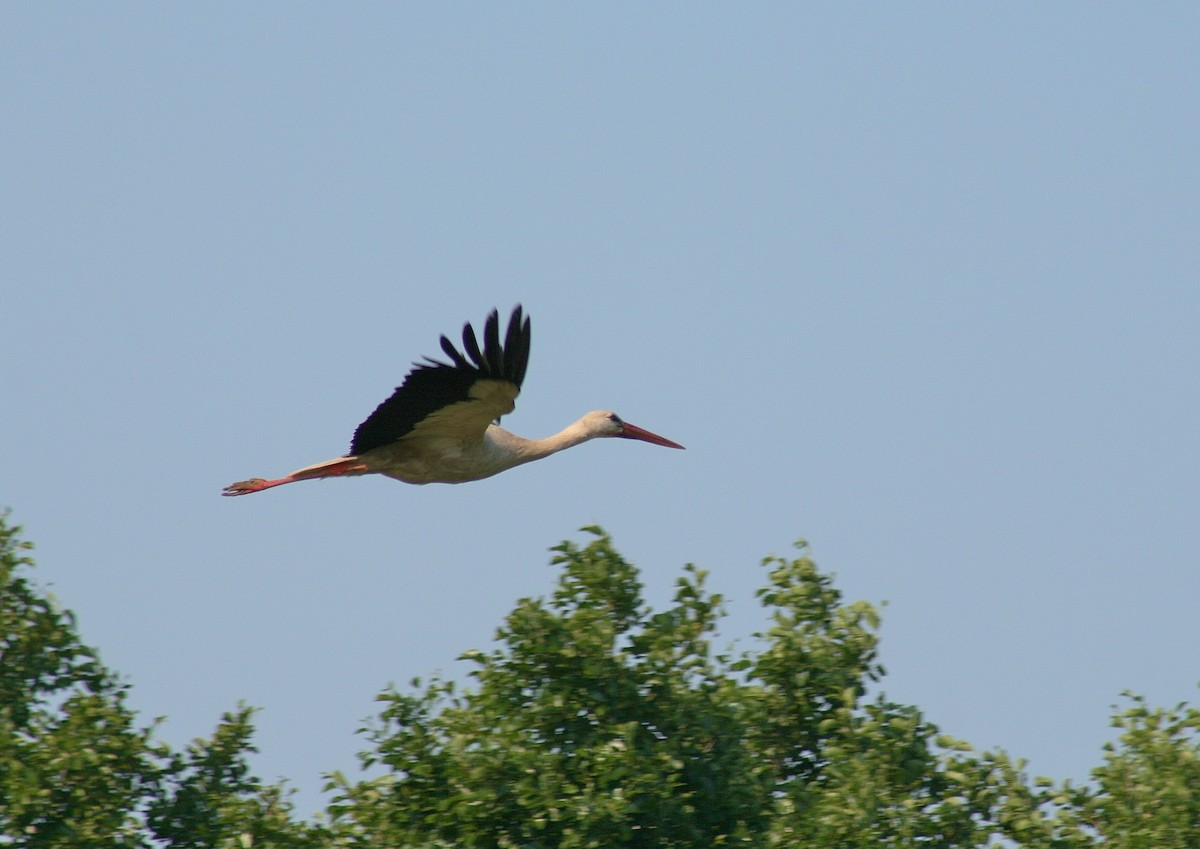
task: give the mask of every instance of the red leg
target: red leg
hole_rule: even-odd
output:
[[[297,479],[289,475],[283,478],[272,480],[267,480],[260,478],[254,478],[232,484],[224,488],[222,494],[226,496],[237,496],[261,491],[265,489],[295,481]]]
[[[303,469],[279,479],[270,480],[254,478],[232,484],[224,488],[222,494],[226,496],[238,496],[258,492],[273,487],[302,480],[332,477],[367,471],[367,467],[355,458],[346,458],[313,468]]]

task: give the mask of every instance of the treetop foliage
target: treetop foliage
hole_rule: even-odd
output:
[[[127,688],[79,638],[74,617],[30,581],[31,545],[19,539],[19,528],[8,525],[7,515],[0,512],[0,845],[45,849],[152,847],[237,847],[257,845],[313,847],[316,828],[291,820],[291,810],[281,787],[264,787],[248,773],[252,711],[244,706],[224,716],[211,739],[195,741],[179,754],[154,739],[154,726],[138,727],[134,713],[126,704]]]
[[[981,752],[941,732],[917,708],[874,695],[884,671],[877,661],[879,612],[867,602],[847,602],[801,546],[796,557],[765,559],[766,583],[757,594],[768,622],[751,651],[713,650],[724,600],[707,589],[705,570],[685,566],[668,607],[656,612],[644,602],[637,572],[600,528],[587,528],[585,543],[564,542],[552,550],[559,581],[548,598],[522,598],[498,629],[494,646],[461,655],[472,666],[465,686],[439,677],[382,693],[380,714],[362,730],[368,746],[359,759],[377,775],[353,780],[331,772],[332,803],[315,823],[296,819],[284,787],[263,785],[249,770],[252,710],[242,707],[222,718],[213,735],[176,752],[154,738],[154,727],[138,727],[124,702],[125,689],[76,634],[74,619],[28,581],[28,545],[0,518],[0,846],[44,847],[529,847],[962,847],[1000,845],[1064,848],[1200,847],[1200,713],[1186,705],[1154,709],[1133,694],[1112,719],[1118,732],[1086,786],[1035,778],[1002,752]]]

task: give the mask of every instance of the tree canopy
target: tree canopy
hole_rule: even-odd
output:
[[[318,822],[297,818],[283,786],[262,784],[250,771],[252,711],[242,705],[221,718],[213,734],[177,751],[156,739],[154,726],[140,727],[125,703],[127,689],[79,637],[73,617],[30,581],[29,545],[0,515],[0,847],[487,847],[959,847],[1001,845],[1032,847],[1194,847],[1200,845],[1200,712],[1186,705],[1155,709],[1133,694],[1112,718],[1118,732],[1086,786],[1030,777],[1003,752],[981,752],[940,732],[916,707],[892,702],[879,690],[878,610],[866,602],[847,602],[801,546],[794,558],[767,557],[759,598],[767,617],[751,651],[713,648],[724,600],[707,588],[705,571],[685,566],[668,609],[655,611],[644,602],[638,574],[602,530],[589,527],[585,543],[564,542],[553,550],[560,576],[550,597],[521,599],[499,628],[494,647],[464,653],[471,670],[467,684],[436,677],[382,693],[380,715],[367,725],[361,762],[379,775],[352,780],[331,772],[332,801]]]

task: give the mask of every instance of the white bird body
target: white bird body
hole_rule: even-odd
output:
[[[606,411],[594,411],[551,437],[533,440],[522,437],[494,424],[488,424],[481,441],[436,433],[409,436],[384,450],[376,449],[361,455],[342,456],[305,467],[289,474],[299,480],[316,476],[311,473],[346,465],[348,461],[363,468],[339,472],[340,477],[377,473],[405,483],[420,485],[432,483],[456,484],[487,478],[519,465],[538,460],[601,435],[616,435],[597,432],[612,414]]]
[[[512,314],[504,346],[499,343],[498,314],[493,310],[485,327],[485,346],[481,349],[469,324],[464,327],[463,340],[469,361],[443,335],[441,345],[453,362],[449,364],[431,360],[417,365],[398,389],[357,429],[350,454],[307,466],[276,480],[254,478],[225,487],[224,495],[243,495],[302,479],[379,474],[410,484],[459,483],[482,479],[599,437],[623,437],[675,448],[683,446],[625,422],[609,411],[592,411],[558,433],[544,439],[526,439],[497,426],[496,420],[513,411],[527,365],[530,331],[519,305]]]

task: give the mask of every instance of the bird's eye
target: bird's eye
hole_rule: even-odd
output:
[[[618,425],[623,425],[624,423],[615,413],[611,413],[608,417],[610,421],[611,421]]]

